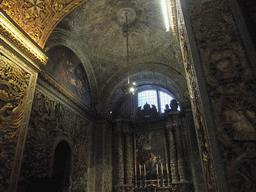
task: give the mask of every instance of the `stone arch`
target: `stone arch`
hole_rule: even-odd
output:
[[[65,137],[57,137],[54,142],[54,144],[51,152],[51,156],[50,167],[51,167],[50,174],[51,178],[52,176],[53,168],[54,160],[54,156],[55,150],[58,144],[62,141],[63,141],[67,142],[71,149],[71,162],[74,162],[73,161],[73,143],[69,138]],[[71,174],[73,170],[73,168],[72,163],[71,164]]]

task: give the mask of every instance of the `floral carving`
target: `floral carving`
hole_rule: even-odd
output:
[[[33,21],[37,18],[41,18],[39,19],[42,20],[45,18],[46,11],[45,13],[45,5],[44,1],[40,0],[25,0],[24,6],[23,7],[24,15],[28,22],[29,21]]]

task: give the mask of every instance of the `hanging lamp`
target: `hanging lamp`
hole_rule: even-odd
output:
[[[127,37],[126,41],[127,55],[127,72],[128,70],[127,75],[128,73],[127,83],[122,85],[121,88],[122,91],[126,94],[130,94],[134,95],[136,90],[136,84],[134,83],[131,84],[130,81],[130,72],[129,55],[129,46],[128,35],[129,37],[128,32],[129,28],[128,27],[128,17],[126,13],[126,26],[124,32],[126,32]]]

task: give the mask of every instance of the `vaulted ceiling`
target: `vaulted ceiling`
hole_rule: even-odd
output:
[[[177,33],[173,33],[172,30],[166,31],[160,0],[89,0],[88,2],[80,0],[71,1],[67,0],[50,0],[46,1],[36,0],[21,0],[16,6],[13,10],[9,7],[15,7],[10,1],[5,1],[0,5],[10,16],[19,6],[24,12],[17,12],[21,15],[12,17],[18,23],[24,18],[25,22],[20,25],[36,42],[47,50],[58,45],[65,45],[76,53],[82,62],[89,80],[93,100],[101,111],[108,110],[109,106],[114,106],[123,95],[119,87],[127,81],[126,44],[126,39],[124,31],[125,21],[125,14],[128,14],[129,28],[129,44],[131,81],[136,82],[138,86],[149,85],[156,85],[164,88],[170,91],[180,102],[188,100],[187,86],[182,61]],[[41,32],[30,33],[37,30]],[[23,15],[27,10],[27,16]],[[9,2],[10,6],[6,6]]]
[[[129,43],[130,65],[131,81],[136,82],[138,86],[147,85],[157,85],[165,88],[173,93],[175,97],[182,101],[186,100],[188,95],[187,90],[177,34],[172,32],[171,30],[167,32],[164,22],[160,0],[136,0],[132,1],[112,0],[92,0],[81,5],[69,14],[59,23],[50,36],[46,45],[48,49],[58,44],[64,44],[76,52],[81,60],[84,61],[84,66],[89,78],[94,99],[104,106],[111,106],[108,104],[117,102],[122,95],[120,87],[127,79],[126,46],[126,37],[124,32],[125,22],[125,13],[128,13],[129,31]]]

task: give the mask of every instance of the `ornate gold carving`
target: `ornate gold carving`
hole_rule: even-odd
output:
[[[45,65],[47,62],[47,57],[38,46],[31,41],[12,23],[8,20],[2,12],[0,12],[0,29],[1,33],[0,34],[4,36],[4,38],[5,38],[12,43],[18,48],[26,54],[27,56],[40,65]]]
[[[0,149],[1,147],[0,158],[1,164],[3,165],[0,169],[0,186],[1,190],[6,191],[4,190],[11,186],[13,178],[14,177],[10,178],[12,171],[11,171],[15,163],[15,153],[18,147],[17,148],[18,133],[22,133],[22,129],[23,130],[26,123],[22,123],[25,116],[24,114],[26,107],[26,97],[28,90],[29,81],[32,76],[26,72],[4,56],[0,54]],[[13,176],[19,170],[13,169],[15,170]]]
[[[82,3],[87,2],[87,0],[22,0],[18,1],[14,0],[3,0],[0,4],[0,8],[2,8],[21,28],[36,42],[42,47],[43,47],[49,35],[54,28],[62,18]]]
[[[24,98],[27,93],[28,83],[30,75],[18,68],[9,60],[3,56],[0,55],[0,111],[0,132],[4,132],[8,129],[14,128],[15,129],[19,127],[21,123],[23,111],[24,111]]]

